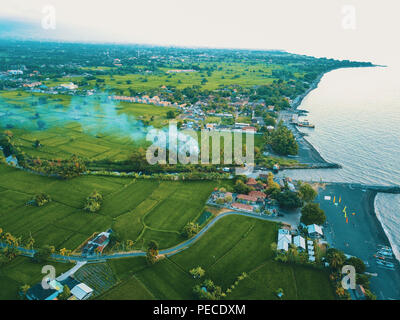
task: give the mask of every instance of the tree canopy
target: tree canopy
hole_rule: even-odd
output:
[[[280,122],[275,130],[271,132],[267,140],[271,146],[274,151],[275,152],[280,155],[296,155],[298,152],[298,145],[292,132]]]
[[[315,198],[317,196],[317,192],[312,188],[310,184],[306,183],[302,183],[299,189],[299,195],[303,201],[308,202],[312,202]]]
[[[319,207],[319,204],[315,203],[308,203],[302,208],[301,213],[302,213],[301,218],[301,222],[307,225],[312,224],[322,225],[326,220],[326,216],[324,211]]]
[[[292,209],[299,208],[304,204],[300,198],[297,193],[289,190],[284,190],[283,192],[277,193],[276,193],[275,197],[278,202],[280,207],[288,209]]]

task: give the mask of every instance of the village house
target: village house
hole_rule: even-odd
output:
[[[26,298],[29,300],[58,300],[57,297],[64,291],[64,287],[67,286],[71,289],[71,295],[68,300],[85,300],[89,298],[93,293],[93,289],[89,287],[85,284],[78,281],[71,276],[70,276],[60,281],[56,279],[50,280],[50,278],[47,282],[48,288],[43,288],[42,283],[38,283],[29,289],[26,294]]]
[[[237,194],[236,200],[239,202],[247,204],[255,204],[257,202],[258,198],[253,196],[243,194],[239,194],[238,196]]]
[[[89,287],[85,284],[83,283],[81,283],[77,285],[71,290],[72,297],[68,300],[85,300],[89,299],[92,295],[93,293],[93,289]]]
[[[296,247],[297,249],[302,250],[300,251],[306,250],[306,244],[305,240],[302,236],[298,235],[293,238],[293,243]]]
[[[11,75],[23,75],[23,71],[21,70],[8,70],[7,73]]]
[[[82,251],[82,256],[89,256],[95,254],[95,251],[101,254],[106,246],[108,245],[110,240],[109,238],[112,232],[111,228],[105,232],[102,232],[98,235],[92,240],[88,241],[88,242],[85,246]]]
[[[264,189],[267,185],[265,183],[261,183],[257,182],[254,178],[249,178],[246,183],[246,185],[247,185],[256,189],[257,190],[264,190]]]
[[[236,203],[231,204],[232,208],[240,210],[249,212],[253,212],[254,211],[254,207],[250,205],[241,203],[234,202]]]
[[[59,86],[61,89],[70,90],[74,90],[78,89],[78,86],[71,82],[67,84],[62,84]]]
[[[264,192],[258,191],[254,191],[256,190],[249,192],[249,196],[257,198],[258,203],[259,202],[263,202],[267,197],[267,196]]]
[[[281,229],[278,230],[278,234],[277,249],[279,251],[285,251],[287,252],[291,243],[292,243],[292,237],[289,230],[281,228]]]
[[[322,227],[318,225],[314,224],[307,226],[308,235],[312,238],[316,239],[318,238],[322,238],[323,236],[323,234]]]
[[[256,133],[257,131],[257,129],[255,127],[251,126],[246,126],[248,127],[244,127],[240,130],[242,130],[242,132],[249,133]]]

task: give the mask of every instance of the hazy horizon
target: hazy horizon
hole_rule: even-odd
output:
[[[300,2],[285,0],[278,3],[267,0],[250,0],[245,2],[237,0],[202,1],[174,0],[125,1],[121,0],[109,1],[83,1],[72,0],[67,3],[59,0],[16,0],[11,3],[2,4],[0,11],[0,38],[46,40],[94,43],[117,43],[199,48],[216,48],[262,50],[282,50],[293,53],[322,57],[363,61],[370,61],[377,64],[398,64],[399,46],[395,40],[396,30],[400,30],[400,23],[396,16],[400,5],[394,0],[383,1],[379,4],[372,0],[336,0],[322,2],[318,0],[307,0]],[[51,12],[47,10],[49,5],[54,8],[55,28],[42,28],[42,22]]]

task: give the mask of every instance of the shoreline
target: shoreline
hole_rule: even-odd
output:
[[[316,202],[320,204],[321,208],[325,211],[327,219],[324,225],[324,232],[326,239],[331,246],[340,250],[349,255],[358,257],[368,264],[367,268],[367,272],[373,275],[371,278],[371,289],[376,294],[378,299],[400,299],[400,266],[399,262],[395,257],[392,262],[396,266],[393,270],[380,266],[376,261],[375,255],[380,245],[392,247],[383,227],[376,214],[374,202],[376,195],[380,190],[369,189],[362,185],[354,185],[337,182],[320,185]],[[336,199],[336,204],[331,200]],[[331,196],[327,200],[325,196]]]
[[[327,208],[327,229],[330,234],[328,237],[332,237],[329,242],[332,246],[342,250],[346,253],[358,256],[369,263],[368,272],[373,272],[378,275],[371,278],[371,287],[375,292],[378,299],[400,299],[400,262],[397,257],[393,255],[394,270],[390,270],[379,267],[372,255],[377,251],[378,245],[384,245],[390,247],[394,253],[392,244],[383,224],[379,218],[375,205],[375,200],[378,193],[389,193],[396,194],[400,193],[400,186],[396,186],[390,187],[366,185],[342,182],[327,182],[322,189],[334,190],[330,194],[339,193],[346,197],[351,205],[357,208],[357,200],[359,204],[358,210],[364,213],[361,221],[350,215],[350,219],[358,222],[352,225],[343,222],[343,217],[338,218],[338,207],[333,208],[323,200],[320,199],[321,187],[318,191],[318,201]],[[287,124],[296,137],[301,137],[298,142],[300,147],[300,143],[307,146],[314,155],[314,157],[321,160],[321,163],[330,164],[321,155],[315,147],[303,136],[301,131],[295,125]],[[291,109],[288,110],[290,117],[294,114],[298,114],[298,108],[302,103],[304,99],[310,92],[318,87],[319,83],[325,74],[325,72],[316,79],[305,93],[297,97],[291,105]],[[336,210],[335,214],[331,213]]]
[[[304,99],[309,95],[309,93],[318,88],[319,84],[324,76],[329,73],[336,70],[352,68],[360,68],[379,67],[379,65],[374,65],[369,66],[347,67],[341,67],[330,70],[322,73],[311,83],[309,88],[302,94],[296,97],[292,102],[289,109],[280,112],[283,114],[283,120],[286,120],[286,125],[295,135],[297,141],[299,145],[299,149],[305,149],[310,151],[308,152],[303,152],[306,159],[312,160],[310,161],[301,161],[302,154],[298,161],[308,166],[301,168],[293,168],[296,169],[306,169],[342,168],[341,164],[329,162],[323,158],[320,152],[315,147],[312,143],[307,140],[302,131],[295,125],[291,124],[289,119],[292,115],[300,113],[298,108],[302,103]],[[292,169],[290,168],[283,168],[286,169]]]
[[[387,245],[392,249],[393,253],[393,257],[394,256],[396,261],[400,264],[400,256],[398,251],[397,248],[394,250],[393,245],[394,240],[392,238],[391,240],[390,232],[386,229],[384,224],[381,219],[382,219],[381,214],[377,209],[376,204],[376,195],[381,192],[376,192],[375,196],[373,199],[372,206],[376,217],[378,221],[378,222],[381,226],[389,244]]]

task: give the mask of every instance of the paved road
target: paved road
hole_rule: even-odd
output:
[[[174,255],[188,248],[201,238],[201,236],[208,230],[218,221],[224,217],[230,215],[239,215],[267,221],[272,221],[277,222],[284,221],[279,218],[272,218],[265,216],[247,213],[232,211],[228,211],[230,212],[225,212],[218,215],[200,231],[197,235],[192,238],[185,241],[173,247],[159,251],[159,254],[163,255],[170,256]],[[64,256],[57,254],[53,254],[52,257],[53,259],[62,261],[67,262],[98,262],[113,259],[146,256],[146,252],[142,251],[133,251],[135,252],[119,253],[108,255],[99,255],[87,257],[71,255],[72,256]],[[36,251],[34,250],[30,250],[25,248],[19,247],[18,249],[25,255],[32,257]],[[0,247],[6,247],[6,244],[0,243]]]

